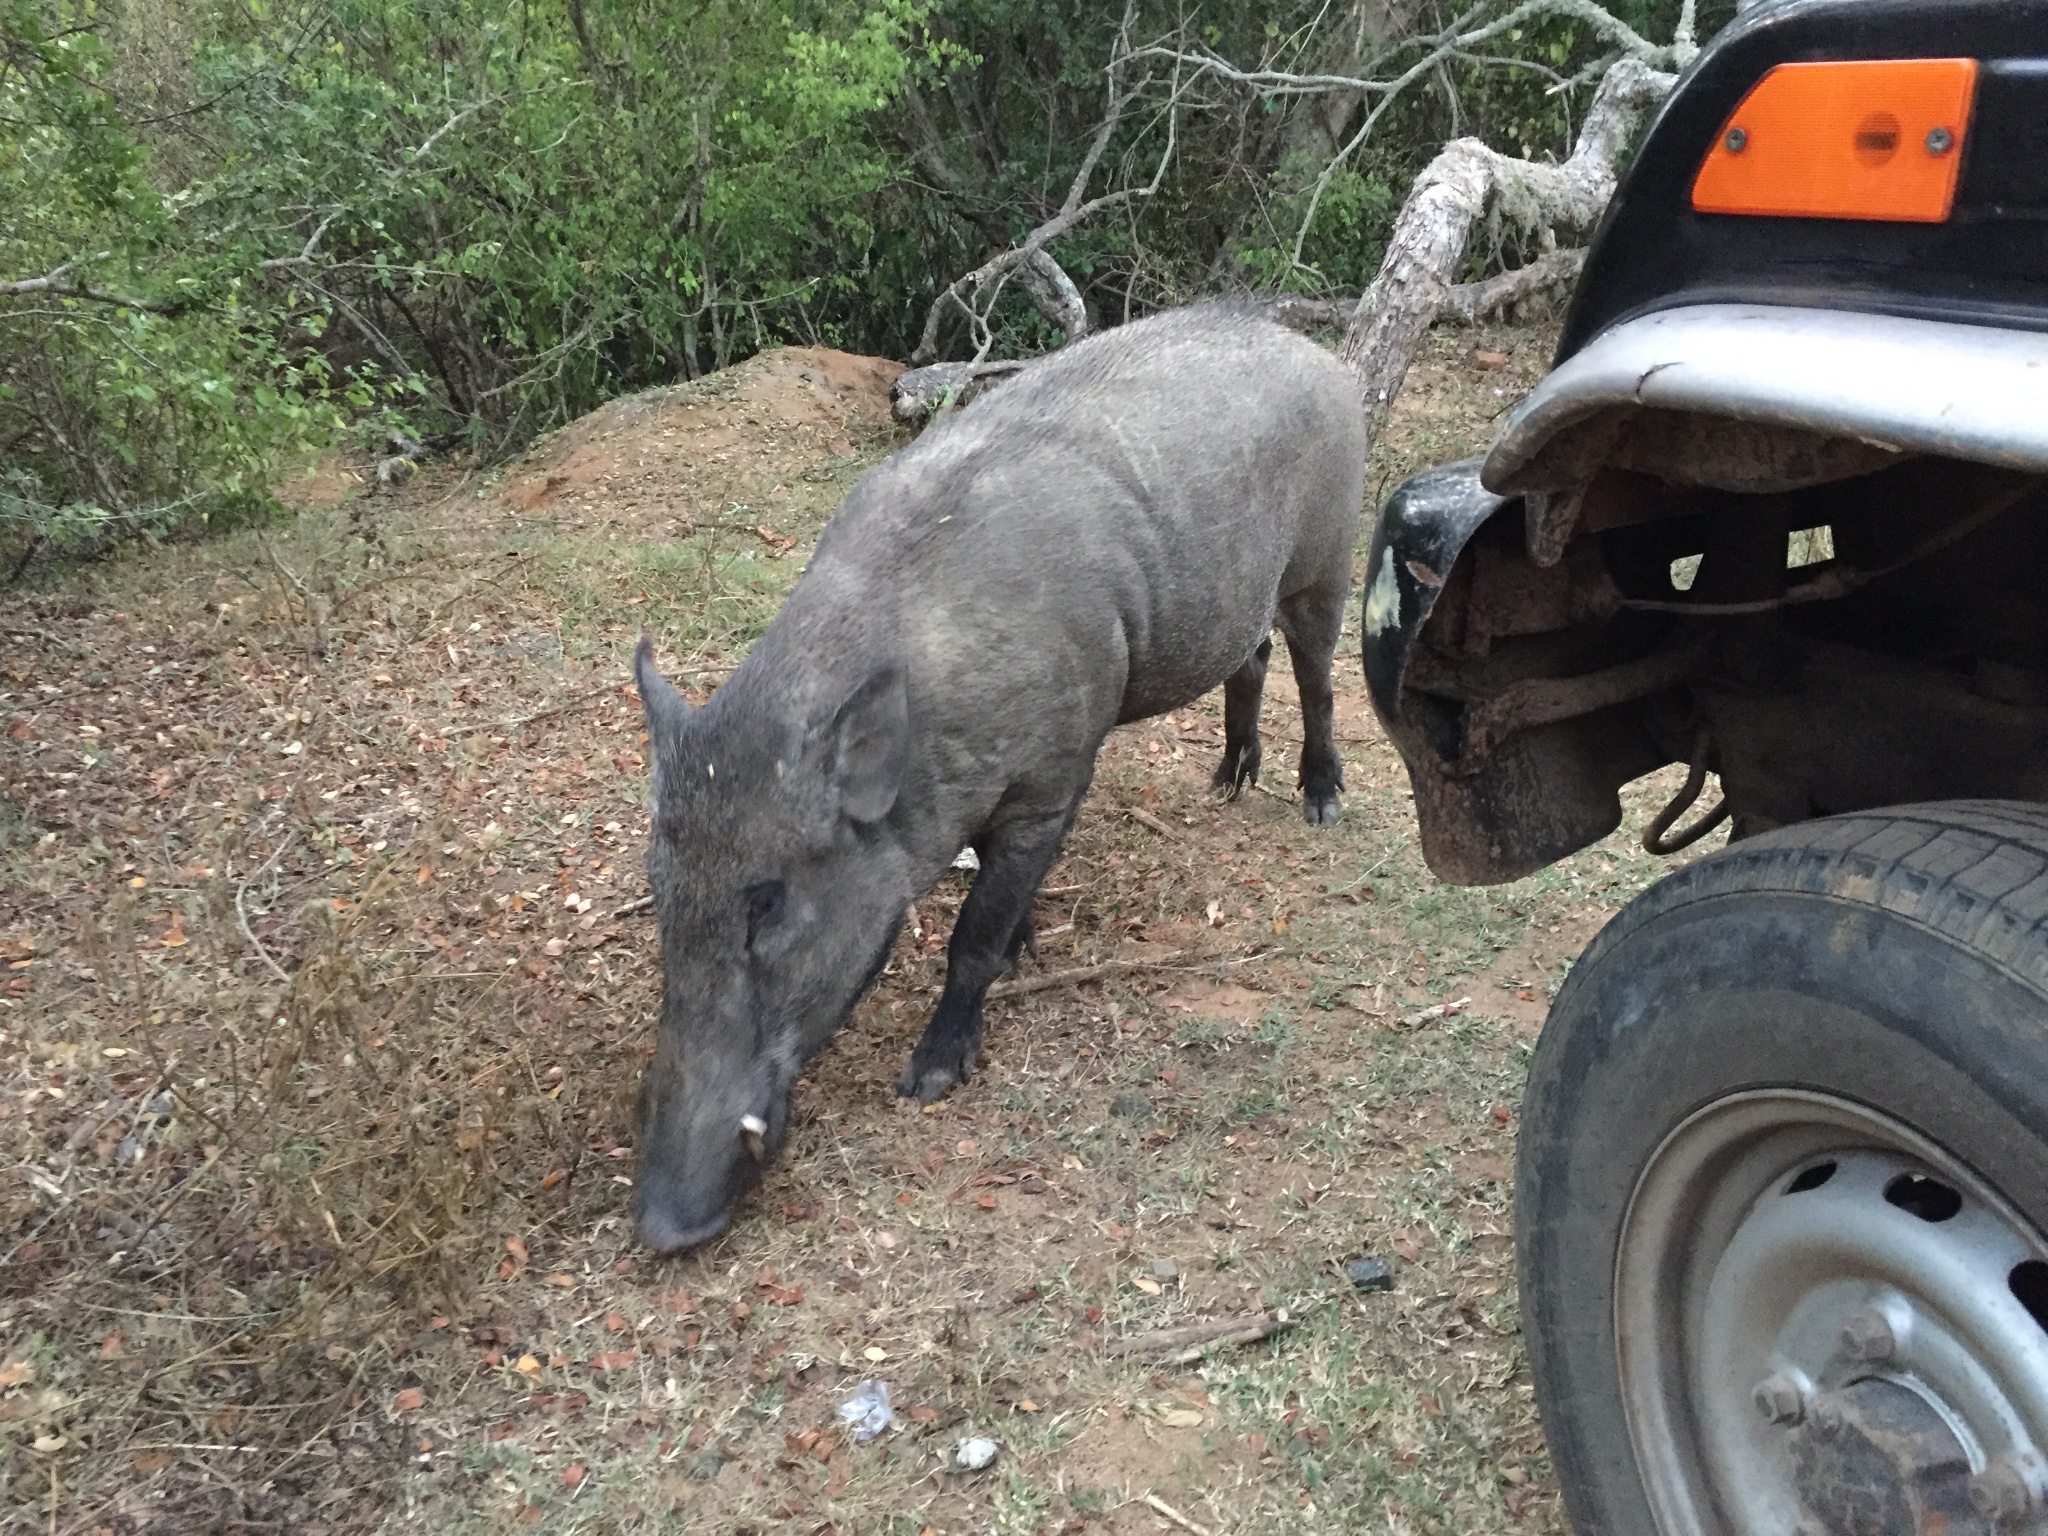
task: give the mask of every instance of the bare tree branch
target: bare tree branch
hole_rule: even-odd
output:
[[[76,261],[65,263],[40,277],[0,283],[0,295],[18,295],[46,291],[63,291],[68,276],[76,265]]]
[[[345,209],[338,205],[328,211],[315,227],[299,253],[294,256],[265,259],[260,266],[265,270],[274,270],[310,264],[328,229]]]
[[[958,310],[976,336],[982,336],[1001,286],[1013,275],[1070,342],[1086,332],[1087,317],[1078,289],[1045,247],[1103,210],[1153,196],[1162,184],[1177,147],[1178,80],[1168,101],[1166,142],[1150,182],[1143,187],[1127,186],[1088,200],[1085,191],[1129,105],[1144,91],[1144,79],[1134,86],[1126,84],[1125,67],[1133,54],[1129,34],[1136,17],[1136,0],[1129,0],[1105,72],[1107,97],[1104,116],[1058,212],[1016,244],[950,284],[933,302],[912,362],[928,363],[936,354],[940,329],[947,315]],[[984,339],[975,361],[979,362],[988,349]]]
[[[1406,46],[1420,47],[1422,54],[1400,72],[1380,79],[1332,73],[1296,73],[1268,69],[1240,70],[1210,50],[1189,51],[1158,45],[1134,52],[1134,60],[1169,59],[1196,72],[1195,78],[1206,76],[1249,88],[1262,97],[1306,96],[1340,92],[1359,94],[1374,101],[1355,132],[1324,165],[1315,182],[1295,233],[1290,262],[1298,268],[1323,197],[1340,169],[1366,144],[1389,108],[1417,81],[1440,72],[1447,61],[1469,58],[1474,49],[1541,16],[1565,16],[1581,22],[1618,49],[1620,57],[1642,65],[1684,67],[1697,52],[1692,33],[1695,0],[1685,0],[1672,44],[1655,45],[1592,0],[1524,0],[1493,20],[1475,25],[1486,6],[1475,6],[1439,34],[1412,39]],[[1564,90],[1581,81],[1559,80],[1552,90]]]
[[[1591,227],[1614,192],[1613,162],[1637,121],[1670,92],[1676,77],[1653,70],[1637,58],[1622,58],[1603,78],[1570,158],[1560,165],[1538,164],[1501,155],[1476,139],[1459,139],[1445,146],[1417,179],[1396,222],[1379,273],[1359,304],[1341,353],[1359,379],[1375,435],[1402,384],[1424,332],[1443,311],[1473,228],[1491,211],[1526,227]]]
[[[1477,282],[1456,285],[1447,292],[1438,318],[1470,326],[1539,293],[1566,288],[1578,279],[1588,253],[1583,246],[1550,251],[1523,266]]]
[[[55,296],[112,305],[144,312],[173,316],[197,307],[197,301],[169,302],[148,299],[133,295],[93,288],[81,278],[73,275],[82,262],[101,262],[111,256],[111,251],[101,251],[90,257],[76,259],[65,263],[38,277],[0,283],[0,296],[16,296],[37,293],[49,293]]]

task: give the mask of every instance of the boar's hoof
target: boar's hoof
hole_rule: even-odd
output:
[[[900,1097],[916,1099],[920,1103],[929,1104],[945,1096],[956,1086],[966,1083],[971,1076],[975,1051],[970,1050],[965,1058],[948,1061],[927,1058],[926,1053],[920,1048],[896,1084],[896,1092]]]
[[[1340,814],[1339,802],[1333,794],[1321,797],[1309,796],[1304,798],[1304,817],[1310,825],[1327,826],[1337,824]]]
[[[1236,801],[1245,785],[1256,785],[1259,776],[1262,754],[1258,744],[1254,742],[1244,746],[1227,748],[1223,759],[1212,777],[1212,796],[1223,801]]]

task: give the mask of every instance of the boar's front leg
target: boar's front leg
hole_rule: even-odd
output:
[[[1036,952],[1031,903],[1056,857],[1086,788],[1086,778],[1055,808],[1004,807],[988,833],[975,844],[982,864],[959,914],[949,942],[946,980],[939,1003],[896,1088],[897,1094],[929,1104],[969,1079],[980,1054],[983,1002],[989,986],[1025,949]]]

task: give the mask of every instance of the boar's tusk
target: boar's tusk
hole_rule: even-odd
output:
[[[742,1116],[740,1123],[743,1138],[751,1155],[758,1161],[765,1156],[765,1135],[768,1124],[758,1115],[748,1114]]]

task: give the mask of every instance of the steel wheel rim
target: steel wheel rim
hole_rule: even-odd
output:
[[[1829,1488],[1846,1480],[1825,1458],[1883,1448],[1890,1492],[1942,1513],[1953,1533],[2048,1529],[2048,1295],[2048,1242],[1961,1161],[1888,1116],[1847,1100],[1799,1089],[1733,1094],[1698,1111],[1665,1139],[1637,1181],[1617,1249],[1614,1328],[1622,1393],[1635,1455],[1661,1536],[1714,1536],[1724,1531],[1823,1536],[1874,1516]]]

